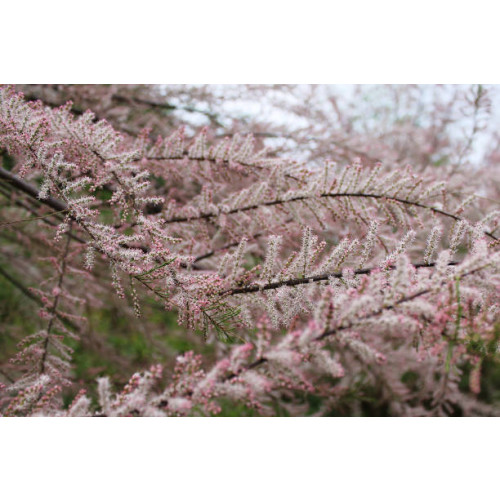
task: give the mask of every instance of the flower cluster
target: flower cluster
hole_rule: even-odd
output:
[[[211,415],[223,412],[229,401],[259,414],[303,414],[307,402],[318,401],[315,414],[339,413],[353,398],[361,401],[369,387],[375,387],[392,415],[434,415],[495,413],[493,408],[480,402],[482,366],[497,361],[500,332],[500,294],[499,214],[478,195],[457,196],[452,178],[422,164],[395,166],[389,154],[387,163],[352,157],[341,165],[331,160],[297,162],[271,152],[254,136],[235,133],[220,140],[209,127],[190,135],[185,126],[153,139],[150,128],[129,132],[89,111],[76,114],[72,103],[30,102],[12,87],[0,87],[0,149],[12,164],[0,170],[0,193],[6,202],[0,208],[7,229],[0,273],[39,307],[39,328],[21,333],[17,350],[1,368],[9,373],[0,387],[0,411],[5,415],[114,416],[162,416]],[[99,371],[97,384],[79,381],[72,354],[101,344],[95,329],[96,310],[110,304],[165,356],[164,363],[141,368],[125,383]],[[174,312],[188,348],[171,347],[169,331],[152,339],[153,317]],[[10,273],[29,261],[28,287]],[[30,248],[21,261],[15,254],[25,247]],[[12,265],[2,271],[4,259]],[[123,390],[112,389],[121,382]]]

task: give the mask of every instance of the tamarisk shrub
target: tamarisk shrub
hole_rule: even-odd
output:
[[[0,405],[3,416],[174,416],[232,414],[269,415],[497,415],[497,406],[485,396],[484,372],[497,367],[500,326],[499,182],[497,153],[487,151],[481,170],[472,164],[474,138],[486,126],[489,103],[486,89],[480,86],[454,93],[447,106],[434,105],[421,120],[388,120],[360,129],[330,95],[335,121],[319,103],[314,88],[308,90],[309,111],[297,104],[285,106],[285,97],[307,91],[298,87],[241,87],[255,100],[274,96],[285,112],[299,114],[305,123],[293,131],[272,123],[237,122],[223,110],[219,88],[133,86],[5,86],[0,88],[0,145],[3,161],[0,171],[1,286],[24,297],[16,303],[6,293],[3,326]],[[460,138],[449,131],[450,120],[471,119],[471,132]],[[411,108],[417,87],[395,89]],[[134,343],[142,345],[140,357],[129,354]],[[193,123],[193,114],[209,123]],[[281,137],[285,142],[265,144]]]

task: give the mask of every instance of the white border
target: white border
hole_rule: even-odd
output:
[[[111,2],[107,1],[67,2],[47,0],[40,2],[10,2],[2,7],[0,81],[11,83],[284,83],[499,83],[497,20],[493,2],[427,1],[256,1]],[[348,498],[485,498],[497,490],[495,461],[491,457],[498,447],[497,419],[143,419],[0,419],[2,492],[6,498],[78,498],[150,499],[155,498],[239,499]]]
[[[7,2],[2,7],[2,61],[0,65],[0,81],[15,83],[369,83],[500,83],[498,65],[498,18],[492,0],[476,0],[472,2],[441,0],[422,0],[415,2],[400,0],[307,0],[256,0],[241,3],[235,0],[133,1],[90,0],[83,2],[44,0]]]
[[[496,452],[499,444],[496,419],[411,419],[407,418],[337,419],[273,418],[126,419],[48,419],[4,419],[0,420],[2,488],[3,498],[72,499],[86,498],[141,499],[165,498],[182,499],[313,499],[330,498],[353,499],[375,498],[415,500],[425,498],[488,498],[498,489]]]

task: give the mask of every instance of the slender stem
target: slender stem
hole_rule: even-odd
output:
[[[363,321],[380,315],[385,311],[392,310],[397,306],[416,299],[425,295],[433,291],[429,288],[428,288],[402,298],[397,301],[393,304],[381,307],[375,311],[358,318],[355,320],[326,331],[311,341],[314,342],[318,342],[333,336],[339,332],[345,330],[352,328]],[[229,375],[222,381],[228,381],[238,376],[242,373],[260,366],[268,361],[267,357],[263,356],[253,362],[243,367],[237,372]],[[464,277],[478,272],[488,267],[488,264],[467,272],[461,276]]]
[[[4,269],[0,266],[0,275],[2,276],[14,286],[18,289],[28,298],[37,304],[37,305],[42,306],[43,304],[41,300],[37,295],[33,294],[30,290],[14,277]],[[59,320],[69,327],[74,330],[78,330],[80,328],[74,322],[63,316],[55,310],[55,313]]]
[[[0,275],[2,276],[14,286],[18,289],[27,297],[31,300],[35,302],[39,305],[42,305],[42,302],[40,298],[34,294],[26,287],[20,282],[1,267],[0,268]]]
[[[52,208],[56,211],[68,211],[68,206],[62,201],[54,198],[50,196],[44,199],[39,199],[39,192],[38,188],[27,182],[1,167],[0,168],[0,179],[7,181],[11,185],[21,191],[38,200],[42,203]]]
[[[187,160],[194,161],[206,161],[211,162],[217,164],[219,163],[228,166],[232,164],[240,165],[247,168],[256,169],[264,169],[265,167],[261,165],[254,163],[250,163],[242,161],[236,161],[232,162],[229,160],[217,160],[213,158],[206,157],[200,158],[191,158],[188,151],[183,151],[182,154],[177,157],[172,157],[172,158],[161,156],[146,156],[145,159],[152,161],[183,161]],[[285,177],[291,179],[300,183],[303,181],[299,178],[289,173],[285,173]],[[134,161],[139,161],[143,158],[139,159]]]
[[[61,292],[59,292],[55,297],[51,308],[49,312],[50,317],[46,332],[46,337],[43,344],[43,353],[40,366],[40,373],[43,374],[46,369],[46,361],[48,353],[48,348],[51,330],[54,324],[54,321],[57,316],[56,312]],[[67,265],[67,256],[68,256],[71,238],[68,233],[66,240],[66,244],[62,253],[61,259],[61,265],[57,284],[57,288],[61,288],[64,278]]]
[[[63,213],[65,213],[68,211],[55,211],[57,212],[53,212],[39,216],[23,219],[19,219],[17,220],[0,223],[0,227],[10,226],[12,225],[29,222],[36,220],[44,219],[47,217]]]
[[[397,197],[370,193],[354,192],[344,192],[342,193],[324,193],[318,196],[324,198],[339,198],[343,197],[352,198],[364,198],[381,200],[386,201],[392,201],[406,205],[426,209],[457,221],[465,220],[464,219],[443,210],[418,202]],[[285,200],[279,199],[233,209],[223,213],[228,215],[257,209],[262,207],[280,205],[287,203],[316,199],[318,195],[305,196],[301,195]],[[204,213],[194,217],[176,217],[164,221],[164,223],[178,223],[191,222],[195,220],[208,219],[220,215],[213,213]],[[488,231],[483,232],[497,242],[498,238]]]
[[[326,281],[332,278],[342,278],[342,272],[336,272],[334,273],[326,273],[319,275],[314,275],[302,278],[296,278],[260,285],[250,285],[245,287],[235,288],[225,292],[224,295],[232,295],[243,294],[275,289],[287,286],[294,286],[312,283],[313,282]],[[354,270],[352,274],[359,275],[366,275],[378,268],[375,267]],[[416,268],[431,268],[435,267],[435,262],[431,263],[420,263],[412,264]],[[449,265],[454,266],[460,263],[457,262],[450,262]],[[389,266],[388,269],[394,269],[396,266]]]

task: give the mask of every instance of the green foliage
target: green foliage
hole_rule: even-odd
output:
[[[204,309],[203,312],[203,327],[201,332],[206,340],[210,329],[214,329],[219,340],[229,344],[237,342],[239,340],[236,332],[236,324],[235,320],[239,315],[241,311],[239,307],[232,307],[227,304],[227,302],[219,301]]]
[[[256,417],[260,415],[256,410],[245,405],[240,403],[236,403],[233,401],[222,399],[219,403],[221,408],[221,412],[215,415],[219,417]]]

